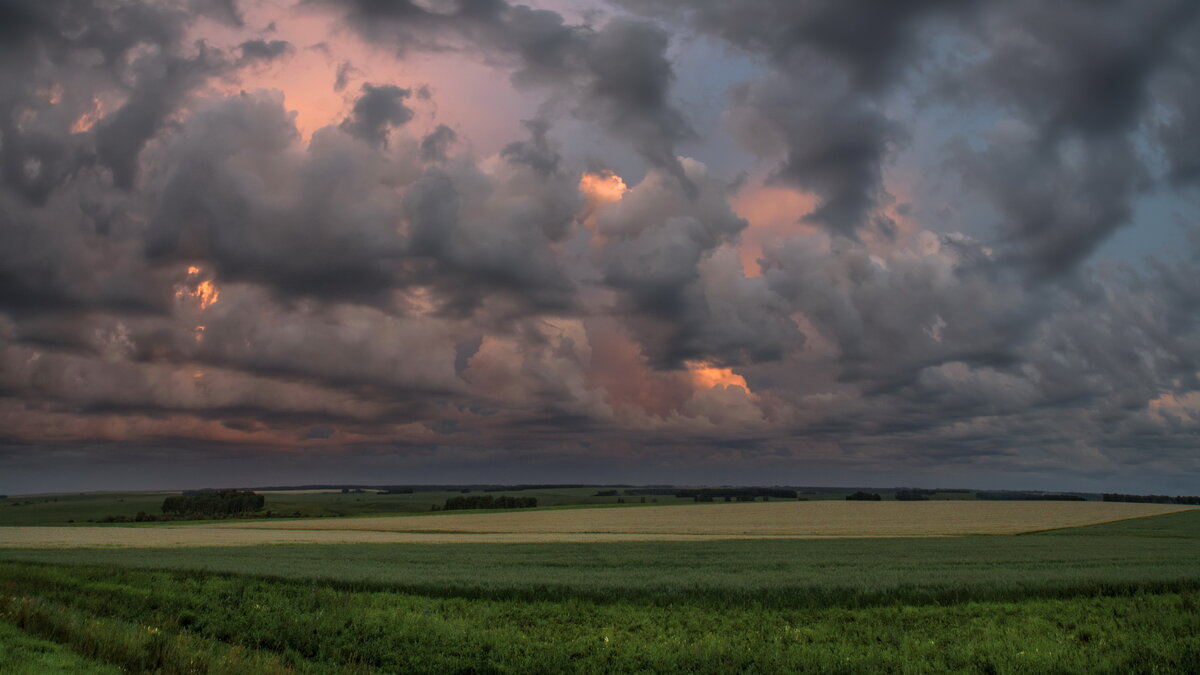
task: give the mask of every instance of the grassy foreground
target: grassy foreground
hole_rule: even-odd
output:
[[[35,637],[10,624],[0,622],[0,673],[11,675],[118,675],[122,671],[116,666],[99,663],[85,658],[73,652],[64,646],[47,640]]]
[[[0,621],[131,672],[901,672],[1198,672],[1200,663],[1200,511],[1034,535],[922,540],[776,541],[588,545],[304,546],[120,551],[0,551]]]

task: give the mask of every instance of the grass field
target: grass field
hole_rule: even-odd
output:
[[[234,529],[320,529],[481,534],[486,533],[514,533],[538,535],[573,533],[778,537],[797,536],[828,537],[937,536],[971,534],[1015,534],[1039,530],[1079,526],[1186,510],[1188,506],[1094,502],[1045,502],[933,501],[917,502],[775,501],[771,502],[703,504],[688,509],[654,506],[636,509],[590,509],[458,514],[360,519],[222,523],[212,527]]]
[[[0,550],[0,622],[21,628],[23,639],[48,639],[91,659],[138,672],[365,672],[1111,672],[1197,672],[1200,661],[1200,510],[1016,536],[552,544],[268,546],[123,550]]]
[[[133,518],[139,511],[159,515],[164,498],[180,492],[131,492],[127,493],[97,493],[14,496],[0,500],[0,526],[54,525],[85,524],[108,517]],[[335,489],[317,490],[282,490],[261,492],[266,498],[265,510],[290,517],[323,518],[429,513],[433,507],[443,505],[448,498],[462,496],[462,490],[422,490],[407,494],[380,494],[375,490],[367,490],[362,493],[344,493]],[[535,497],[542,508],[571,507],[663,505],[694,505],[694,500],[670,495],[626,495],[624,489],[616,489],[619,494],[614,496],[596,496],[604,488],[588,487],[471,492],[476,495]],[[838,491],[804,491],[802,497],[811,501],[833,500],[842,501],[850,489]],[[933,495],[933,500],[974,500],[974,493],[944,492]],[[883,491],[884,500],[892,498],[892,492]]]
[[[41,495],[16,497],[0,500],[0,526],[87,524],[111,516],[133,518],[139,511],[151,514],[160,514],[163,498],[180,492],[132,492]],[[420,491],[409,494],[378,494],[376,490],[359,493],[343,493],[339,490],[261,491],[266,498],[265,510],[290,517],[320,518],[427,513],[435,506],[441,506],[449,498],[463,495],[461,491]],[[536,497],[540,507],[640,505],[643,497],[626,495],[597,497],[598,487],[486,492],[485,494]],[[694,504],[693,500],[666,495],[645,496],[645,504]],[[814,499],[844,499],[844,494],[823,493],[810,495]]]
[[[51,641],[35,637],[8,623],[0,622],[0,672],[9,675],[119,675],[121,669],[116,666],[101,663],[82,657],[64,646]]]
[[[1161,514],[1191,508],[1166,505],[1089,502],[990,502],[986,501],[868,502],[825,501],[813,502],[775,502],[700,504],[687,508],[670,507],[541,509],[506,512],[443,512],[436,515],[331,519],[241,520],[202,524],[159,524],[153,527],[0,527],[0,547],[89,547],[228,546],[266,544],[429,543],[500,543],[732,539],[741,538],[916,537],[979,534],[1011,534],[1084,525]]]

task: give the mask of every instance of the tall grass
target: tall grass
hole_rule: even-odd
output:
[[[915,539],[778,540],[578,544],[329,545],[303,545],[131,550],[0,550],[0,560],[70,564],[84,561],[94,564],[201,571],[311,581],[350,590],[395,590],[438,597],[605,602],[745,604],[781,607],[861,606],[1066,597],[1097,592],[1108,594],[1194,590],[1200,582],[1200,510],[1178,514],[1028,536]]]
[[[443,598],[392,591],[350,591],[322,583],[141,570],[6,564],[0,569],[5,599],[0,605],[0,619],[132,672],[193,673],[224,672],[701,672],[1141,672],[1195,672],[1200,666],[1200,593],[1138,593],[1117,597],[1092,594],[1067,599],[915,606],[780,608],[735,603],[722,607],[684,602],[668,605],[622,601],[603,604],[574,598],[541,600]]]
[[[79,551],[5,551],[0,566],[0,620],[130,672],[185,673],[708,672],[991,672],[1200,673],[1200,568],[1196,564],[1200,517],[1193,513],[1042,535],[934,540],[755,541],[678,544],[279,547],[86,552],[86,565]]]

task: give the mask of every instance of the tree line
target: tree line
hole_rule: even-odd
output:
[[[726,501],[753,501],[760,496],[764,501],[771,498],[784,499],[797,499],[797,492],[793,490],[777,488],[745,488],[717,488],[679,489],[674,492],[676,497],[685,498],[692,498],[698,502],[712,502],[721,497]]]
[[[1104,493],[1102,496],[1104,502],[1122,502],[1189,505],[1200,505],[1200,496],[1181,496],[1153,495],[1142,495],[1111,493]]]
[[[870,493],[859,491],[846,496],[844,500],[853,501],[882,501],[882,495],[875,493]]]
[[[203,516],[217,518],[231,516],[235,514],[261,510],[265,503],[265,497],[251,491],[233,490],[212,490],[210,491],[187,492],[180,496],[173,496],[165,498],[161,509],[164,514],[176,516]]]
[[[994,491],[990,492],[976,492],[977,499],[982,500],[1019,501],[1088,501],[1085,497],[1079,495],[1063,494],[1055,494],[1031,492],[1001,491]]]
[[[477,496],[460,496],[447,499],[441,510],[498,509],[533,508],[538,504],[536,497],[521,497],[503,496],[495,497],[491,495],[479,495]],[[438,510],[435,504],[434,510]]]

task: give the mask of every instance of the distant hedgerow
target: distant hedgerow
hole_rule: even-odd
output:
[[[258,510],[262,509],[265,503],[265,497],[250,491],[232,490],[211,490],[177,496],[167,497],[162,504],[163,514],[185,516],[198,515],[218,517]]]

